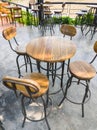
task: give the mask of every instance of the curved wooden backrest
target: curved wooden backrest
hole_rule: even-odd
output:
[[[96,54],[97,52],[97,40],[94,45],[94,50]]]
[[[4,76],[2,80],[4,85],[5,87],[6,85],[6,87],[15,91],[18,91],[28,97],[31,97],[32,94],[37,94],[35,93],[39,92],[40,86],[36,81],[28,79],[18,78],[9,76],[5,76],[5,78]]]
[[[2,33],[3,37],[7,40],[10,40],[16,36],[16,28],[14,27],[9,27],[5,29],[2,31]]]
[[[71,37],[76,35],[76,28],[74,26],[65,24],[62,24],[60,28],[60,30],[62,34],[71,36]]]

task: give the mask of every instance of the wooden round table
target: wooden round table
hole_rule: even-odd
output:
[[[66,40],[62,37],[51,36],[47,36],[45,37],[41,37],[33,39],[32,41],[27,44],[26,50],[28,55],[35,59],[40,61],[51,62],[62,62],[69,59],[74,56],[74,55],[76,52],[76,46],[72,41],[68,40]]]
[[[28,55],[38,61],[48,62],[46,63],[50,64],[48,63],[53,63],[62,62],[62,68],[61,83],[61,87],[63,83],[62,84],[63,77],[64,73],[63,75],[64,69],[64,63],[66,60],[70,60],[70,58],[71,58],[75,55],[76,51],[76,46],[73,42],[69,40],[65,40],[63,37],[53,36],[44,36],[46,37],[41,37],[33,39],[32,41],[27,44],[26,50]],[[49,67],[47,67],[47,77],[49,74]]]

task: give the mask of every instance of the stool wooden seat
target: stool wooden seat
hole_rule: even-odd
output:
[[[66,98],[71,102],[77,104],[81,104],[82,108],[82,117],[84,117],[84,105],[86,101],[87,97],[89,101],[89,99],[90,95],[89,97],[90,92],[89,87],[90,80],[95,77],[96,73],[96,69],[95,68],[92,64],[96,58],[97,56],[97,41],[96,41],[93,48],[95,53],[96,53],[94,57],[93,58],[90,63],[88,63],[85,61],[79,61],[81,60],[75,61],[70,63],[69,66],[70,77],[69,77],[67,82],[66,87],[64,94],[64,96],[60,103],[59,102],[59,107],[65,99]],[[67,94],[69,93],[67,93],[69,88],[72,87],[72,82],[76,82],[78,86],[80,84],[84,86],[85,86],[85,91],[83,95],[83,98],[81,103],[79,103],[72,101],[71,100],[67,98]]]
[[[47,124],[48,130],[50,130],[50,128],[47,118],[47,114],[46,109],[48,108],[47,105],[48,105],[47,98],[45,101],[45,97],[47,94],[48,89],[49,85],[49,81],[48,78],[44,75],[40,73],[33,73],[35,72],[28,74],[23,77],[24,78],[20,78],[9,76],[4,76],[2,80],[4,85],[5,86],[10,89],[14,91],[17,96],[17,92],[20,92],[21,94],[21,99],[22,111],[24,118],[22,125],[23,128],[26,120],[26,119],[32,121],[38,121],[45,120],[46,124]],[[43,107],[43,110],[42,115],[45,115],[39,119],[39,120],[31,118],[31,116],[29,117],[27,110],[26,104],[27,105],[25,102],[25,98],[28,99],[26,98],[30,99],[30,101],[28,105],[29,107],[32,102],[34,102],[34,104],[39,97],[42,102],[42,103],[40,102]],[[41,107],[40,106],[37,102],[37,107]],[[35,107],[37,110],[38,108]],[[33,109],[34,106],[32,106]]]
[[[77,61],[70,63],[70,64],[69,68],[72,75],[75,75],[73,76],[81,80],[89,80],[93,78],[95,76],[96,72],[94,67],[90,64],[84,61]]]

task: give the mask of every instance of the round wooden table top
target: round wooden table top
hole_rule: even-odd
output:
[[[27,44],[26,49],[27,54],[33,58],[40,61],[51,62],[61,62],[71,58],[72,57],[73,57],[76,52],[76,46],[72,41],[68,40],[66,40],[62,37],[51,36],[47,36],[45,37],[41,37],[33,39],[30,43]]]

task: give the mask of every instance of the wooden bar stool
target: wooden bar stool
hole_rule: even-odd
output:
[[[17,55],[16,60],[18,71],[19,77],[21,77],[22,76],[20,68],[24,65],[25,65],[26,71],[27,73],[28,63],[30,65],[30,69],[32,73],[32,67],[31,63],[32,65],[30,58],[27,54],[26,51],[26,47],[23,45],[19,45],[19,44],[16,39],[15,37],[16,37],[17,32],[16,31],[16,27],[9,27],[5,29],[2,31],[2,33],[3,37],[7,40],[10,46],[11,50],[15,52]],[[19,59],[21,55],[24,59],[24,62],[22,66],[21,66],[19,61],[22,61],[20,60]],[[14,42],[14,46],[13,44]]]
[[[23,23],[22,10],[22,8],[21,7],[17,7],[17,6],[13,8],[12,11],[11,17],[12,17],[13,21],[15,24],[16,27],[16,23],[17,21],[22,22],[23,25]]]
[[[63,16],[62,15],[62,14],[64,10],[66,4],[65,1],[62,5],[60,10],[54,10],[54,16],[58,18]]]
[[[78,60],[78,61],[71,62],[69,65],[70,76],[67,82],[66,87],[63,98],[59,104],[59,106],[62,104],[65,99],[66,99],[75,104],[80,104],[82,107],[82,117],[84,117],[84,104],[89,100],[90,96],[89,84],[91,79],[94,78],[95,74],[96,76],[96,71],[92,64],[91,63],[93,63],[97,56],[97,40],[94,45],[94,50],[96,54],[93,58],[93,60],[89,63],[86,63],[88,62]],[[83,94],[83,98],[81,103],[75,102],[77,101],[72,101],[72,99],[70,99],[67,97],[68,93],[68,88],[69,90],[71,86],[72,88],[72,83],[77,83],[77,85],[81,85],[85,86],[85,93]]]
[[[5,9],[7,8],[5,7],[9,5],[8,2],[1,2],[0,5],[0,17],[2,25],[3,26],[5,21],[7,22],[5,23],[10,23],[10,17],[11,13],[9,9]]]
[[[49,82],[48,78],[44,75],[39,73],[31,73],[26,75],[22,78],[18,78],[9,76],[4,76],[2,80],[4,85],[5,86],[10,89],[14,91],[17,97],[19,91],[21,93],[21,97],[20,95],[21,100],[22,112],[24,117],[22,125],[23,128],[26,120],[37,122],[38,121],[45,120],[46,124],[47,124],[48,130],[51,130],[48,122],[47,117],[50,113],[51,108],[52,104],[51,100],[50,99],[49,97],[50,107],[49,111],[47,114],[48,104],[47,99],[44,97],[47,96],[47,92],[49,87]],[[35,118],[35,108],[37,111],[39,119]],[[30,107],[32,114],[31,115],[31,112],[29,116],[27,109],[29,107]],[[39,111],[41,114],[40,118],[39,116]],[[28,103],[26,103],[26,102],[28,98]],[[30,106],[30,104],[33,104],[31,107]],[[34,114],[32,111],[32,110],[34,110]],[[36,103],[38,104],[35,105],[35,103]],[[34,108],[34,109],[31,108],[35,107]],[[30,102],[29,100],[30,98]],[[38,100],[39,99],[41,100]]]

